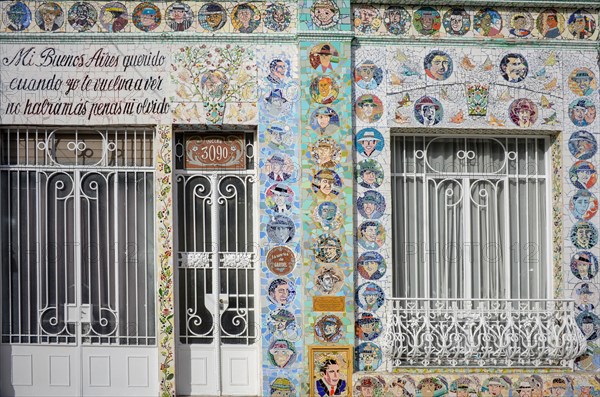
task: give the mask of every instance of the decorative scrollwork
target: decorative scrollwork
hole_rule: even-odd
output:
[[[53,306],[51,307],[47,307],[41,310],[39,314],[39,320],[41,328],[45,335],[51,335],[55,336],[64,335],[72,335],[69,331],[66,320],[63,313],[62,317],[57,307]]]
[[[412,366],[490,366],[497,367],[528,366],[532,367],[549,366],[571,367],[575,358],[584,352],[587,346],[585,338],[575,323],[573,302],[566,300],[557,301],[509,300],[490,301],[484,300],[444,300],[438,301],[402,299],[389,299],[386,326],[382,341],[384,351],[389,353],[395,367]]]
[[[211,268],[211,258],[212,254],[208,252],[179,252],[179,268]]]
[[[221,253],[221,267],[226,268],[249,269],[254,268],[255,258],[255,254],[250,252],[232,252],[230,253]]]

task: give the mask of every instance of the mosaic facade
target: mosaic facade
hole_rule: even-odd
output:
[[[374,396],[442,396],[448,394],[510,396],[530,388],[529,395],[590,396],[600,391],[596,372],[600,370],[599,198],[600,134],[598,117],[598,10],[544,7],[519,9],[404,5],[352,4],[347,0],[304,0],[296,2],[3,2],[0,6],[2,105],[2,124],[139,124],[156,123],[156,178],[158,341],[160,394],[175,395],[175,345],[173,281],[172,125],[240,125],[256,127],[259,209],[261,370],[263,396],[286,391],[293,395],[307,395],[316,382],[310,375],[332,357],[344,364],[349,381],[337,395]],[[387,298],[393,296],[391,132],[419,133],[434,130],[439,134],[467,131],[474,134],[551,135],[552,195],[551,199],[553,297],[575,299],[575,318],[588,340],[588,351],[578,359],[575,373],[452,370],[394,370],[383,346]],[[82,88],[86,79],[129,78],[138,73],[157,80],[128,83],[150,85],[148,89],[98,89],[93,96]],[[122,103],[123,111],[87,108],[77,113],[44,105],[41,99],[83,103],[87,99]],[[61,79],[56,89],[39,87],[47,82],[15,81],[22,74]],[[51,52],[46,45],[29,43],[25,38],[53,33],[59,42]],[[143,94],[156,101],[151,115],[126,111],[143,100]],[[115,34],[123,43],[77,44],[78,36],[105,38]],[[161,37],[198,37],[194,44],[161,42]],[[137,46],[128,42],[128,34],[144,44]],[[39,112],[28,102],[39,99]],[[352,355],[343,354],[346,346],[352,346]],[[153,66],[159,52],[165,59]],[[80,51],[79,59],[66,57]]]

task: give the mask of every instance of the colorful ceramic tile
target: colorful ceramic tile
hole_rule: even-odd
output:
[[[500,35],[503,27],[503,23],[501,14],[497,11],[493,9],[489,8],[484,8],[476,13],[474,17],[474,31],[478,33],[480,36],[489,37],[494,37]]]
[[[567,22],[569,31],[574,39],[589,39],[594,33],[596,29],[596,22],[594,18],[588,11],[583,9],[580,9],[571,14]]]
[[[514,37],[523,38],[530,36],[533,30],[533,19],[530,13],[526,12],[519,12],[511,14],[509,24],[510,26],[509,31],[510,35]]]
[[[314,246],[315,258],[321,263],[329,264],[337,261],[341,257],[342,251],[342,247],[341,242],[339,238],[330,234],[324,234],[317,237]]]
[[[470,16],[466,10],[462,8],[452,8],[444,13],[443,20],[443,24],[445,31],[449,34],[453,36],[462,36],[471,30],[471,21]]]
[[[537,29],[544,38],[550,39],[559,38],[563,32],[565,28],[565,19],[562,13],[557,11],[556,9],[546,9],[538,15],[536,22]]]
[[[227,22],[227,13],[223,6],[215,2],[203,4],[198,13],[198,20],[201,26],[204,30],[212,32],[220,30]]]
[[[378,121],[382,117],[383,113],[383,104],[379,97],[375,95],[369,94],[365,94],[360,96],[356,101],[355,107],[356,115],[359,119],[367,123],[373,123]]]
[[[277,244],[283,244],[288,242],[292,240],[294,236],[295,232],[295,226],[293,221],[289,217],[282,215],[275,215],[267,225],[266,230],[268,236],[271,241]]]
[[[386,237],[385,229],[381,223],[377,221],[365,221],[360,224],[357,229],[357,239],[358,245],[366,250],[375,250],[380,248],[384,245]]]
[[[414,107],[414,116],[417,121],[423,125],[429,127],[438,124],[443,118],[443,108],[441,104],[437,99],[427,96],[423,96],[416,101]]]
[[[593,187],[596,183],[597,179],[597,173],[596,168],[593,164],[588,161],[583,161],[579,160],[573,164],[569,171],[569,178],[575,187],[579,189],[589,189]]]
[[[371,376],[364,376],[355,381],[354,392],[354,396],[384,396],[385,385],[382,381],[382,379]]]
[[[331,107],[321,106],[314,110],[311,115],[309,122],[310,127],[317,133],[323,135],[331,135],[338,131],[340,126],[340,122],[338,114]]]
[[[373,6],[369,5],[357,5],[354,9],[354,22],[355,30],[360,33],[369,34],[377,32],[382,23],[381,16],[380,18],[379,10]]]
[[[361,340],[366,341],[370,341],[374,340],[379,337],[382,331],[382,325],[381,320],[372,313],[364,312],[359,314],[356,318],[356,337]]]
[[[149,2],[144,2],[135,7],[132,16],[132,21],[135,26],[141,31],[148,32],[156,29],[161,24],[162,18],[161,12],[159,8],[154,4]]]
[[[587,96],[592,94],[596,90],[597,86],[597,80],[594,73],[588,68],[575,68],[569,76],[569,83],[568,81],[569,88],[573,93],[579,96]]]
[[[339,62],[339,52],[332,44],[328,43],[321,43],[316,45],[310,50],[309,59],[310,64],[312,68],[321,72],[325,73],[329,71],[333,71]]]
[[[574,194],[569,203],[569,209],[572,215],[578,220],[589,220],[597,214],[598,208],[598,200],[595,195],[588,190],[579,190]]]
[[[267,318],[267,327],[274,338],[295,341],[299,340],[302,334],[301,329],[294,314],[288,310],[281,308],[274,311],[270,312]]]
[[[534,102],[529,99],[525,98],[520,98],[512,102],[509,108],[509,116],[512,122],[516,125],[521,128],[528,128],[534,125],[537,120],[538,116],[538,110],[537,106]]]
[[[359,186],[364,188],[371,189],[378,188],[383,181],[384,176],[384,172],[382,166],[376,160],[372,159],[367,159],[361,161],[356,164],[356,178]]]
[[[500,71],[503,78],[507,81],[511,83],[517,83],[522,81],[527,77],[529,70],[528,63],[523,55],[516,53],[509,53],[503,57],[500,63]]]
[[[364,342],[358,345],[355,350],[355,371],[373,371],[377,369],[381,365],[382,361],[382,353],[381,349],[376,343],[370,342]]]
[[[41,30],[45,32],[49,32],[58,30],[62,26],[64,22],[64,13],[61,7],[57,3],[51,2],[45,2],[40,5],[37,9],[35,15],[36,23]]]
[[[599,268],[598,258],[594,254],[589,251],[580,251],[571,256],[570,267],[571,271],[573,275],[579,279],[584,281],[588,281],[592,279],[597,275]]]
[[[276,339],[269,345],[268,354],[268,359],[270,360],[271,364],[279,368],[285,368],[291,365],[296,361],[297,355],[296,349],[293,343],[287,340],[283,339]]]
[[[340,162],[341,156],[341,149],[339,144],[334,140],[330,138],[321,138],[313,144],[309,146],[309,150],[311,158],[318,167],[329,168],[334,168]]]
[[[312,190],[316,195],[319,200],[331,200],[335,198],[339,193],[342,187],[342,183],[341,179],[337,173],[331,170],[324,169],[319,171],[314,175],[312,183]]]
[[[587,221],[579,221],[573,226],[571,230],[570,235],[571,242],[576,248],[586,250],[591,248],[597,245],[598,241],[598,228],[591,223]]]
[[[9,30],[14,31],[22,31],[26,29],[30,26],[32,19],[32,15],[30,10],[28,6],[24,3],[20,1],[16,1],[7,7],[3,16],[3,23]]]
[[[588,341],[593,341],[597,339],[600,334],[600,318],[595,314],[588,311],[584,311],[577,316],[576,319],[577,324]]]
[[[377,88],[381,83],[383,79],[383,71],[381,67],[377,66],[372,60],[367,60],[360,63],[354,70],[354,80],[357,86],[363,89],[368,90],[372,90]]]
[[[336,204],[330,201],[325,201],[316,206],[313,211],[313,219],[316,225],[326,231],[339,229],[342,225],[343,221],[342,215],[338,208]]]
[[[327,30],[335,28],[338,24],[340,20],[340,11],[335,1],[333,0],[315,0],[310,10],[310,14],[313,26],[319,29]]]
[[[271,31],[277,32],[281,32],[286,30],[290,25],[292,17],[290,11],[285,3],[273,3],[268,5],[265,11],[264,24],[267,29]]]
[[[357,269],[362,278],[369,280],[377,280],[381,278],[385,274],[387,269],[386,262],[382,255],[380,253],[373,251],[368,251],[361,254],[357,261]]]
[[[339,94],[340,88],[338,83],[335,78],[328,75],[323,76],[318,76],[314,78],[311,82],[310,87],[310,91],[313,102],[326,105],[330,104],[336,100]]]
[[[192,10],[188,4],[178,1],[169,6],[166,11],[166,22],[169,27],[172,31],[179,32],[187,31],[193,23],[194,19],[194,14]]]
[[[279,278],[270,282],[268,289],[268,300],[277,307],[286,307],[295,299],[296,295],[296,288],[294,283],[290,280],[286,278]]]
[[[486,116],[489,102],[489,85],[485,84],[467,84],[466,87],[468,112],[469,116]]]
[[[266,259],[266,263],[267,267],[270,271],[276,275],[280,276],[284,276],[292,272],[295,266],[295,262],[296,258],[293,252],[289,247],[283,246],[277,246],[270,249],[267,254]]]
[[[281,184],[274,184],[269,187],[265,193],[266,197],[266,204],[268,208],[275,213],[286,214],[290,213],[292,205],[294,201],[294,193],[292,189],[288,186],[280,183]]]
[[[269,388],[269,395],[272,396],[291,397],[296,396],[296,388],[292,382],[288,378],[279,377],[275,379],[270,383]]]
[[[400,6],[389,6],[386,10],[384,14],[384,21],[386,28],[388,32],[394,35],[400,35],[405,34],[409,31],[411,24],[411,17],[407,10]]]
[[[385,145],[384,139],[381,133],[377,129],[373,128],[364,128],[359,131],[356,135],[355,140],[355,144],[356,152],[360,155],[367,158],[375,158],[380,155]]]
[[[453,63],[452,59],[446,52],[435,50],[426,55],[424,59],[424,68],[426,75],[430,78],[434,80],[441,81],[448,79],[453,71]]]
[[[102,28],[106,31],[110,33],[115,33],[123,30],[127,25],[129,21],[128,16],[127,9],[125,5],[119,2],[110,2],[103,6],[100,12],[100,24]]]
[[[73,29],[80,32],[84,32],[88,30],[93,27],[96,23],[98,15],[96,10],[91,4],[83,2],[77,2],[72,5],[68,12],[68,21]]]
[[[591,158],[596,154],[597,150],[597,141],[593,134],[587,131],[581,130],[575,132],[570,136],[568,144],[570,152],[572,156],[579,160],[587,160]]]
[[[314,284],[318,292],[325,295],[331,295],[339,292],[344,284],[345,277],[339,266],[335,265],[323,265],[316,270],[314,277]]]
[[[600,289],[595,285],[589,282],[583,282],[576,285],[572,292],[571,297],[575,302],[575,306],[577,310],[585,312],[586,311],[592,312],[598,304],[600,300]]]
[[[438,11],[431,7],[422,7],[414,12],[413,19],[413,24],[417,32],[423,35],[432,35],[436,33],[440,30],[441,24],[441,17]]]
[[[595,120],[596,114],[596,108],[592,100],[588,98],[583,98],[581,99],[577,99],[570,103],[569,108],[569,117],[575,126],[582,127],[590,125]]]
[[[343,328],[343,324],[341,320],[338,316],[329,314],[321,317],[317,320],[315,324],[314,331],[316,339],[324,343],[334,343],[340,340],[344,333]]]
[[[261,12],[253,3],[242,3],[234,6],[231,13],[231,22],[235,31],[241,33],[252,33],[257,29],[261,21]]]

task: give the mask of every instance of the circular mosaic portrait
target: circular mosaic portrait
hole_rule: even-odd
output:
[[[289,305],[295,298],[296,293],[295,286],[293,282],[286,278],[278,278],[270,282],[268,289],[268,298],[270,302],[276,305],[281,307]]]
[[[392,34],[397,35],[406,34],[410,28],[411,24],[411,17],[409,13],[405,8],[398,6],[391,6],[386,9],[384,16],[384,21],[387,31]]]
[[[551,39],[560,37],[563,32],[565,28],[565,19],[563,15],[555,9],[546,9],[538,15],[536,22],[536,26],[541,35],[545,38]]]
[[[281,308],[274,311],[270,312],[267,318],[267,327],[272,336],[276,338],[284,339],[293,341],[298,340],[301,334],[301,330],[297,323],[296,319],[293,313],[285,309]]]
[[[319,29],[331,29],[338,25],[339,19],[339,8],[334,0],[315,0],[310,10],[311,19],[314,26]]]
[[[578,220],[590,220],[597,213],[598,209],[598,200],[595,195],[588,190],[583,190],[583,189],[576,192],[571,199],[569,203],[569,208],[573,216]]]
[[[474,17],[474,31],[481,36],[488,37],[492,37],[500,35],[503,25],[502,17],[499,12],[493,9],[489,8],[484,8],[476,13]]]
[[[432,35],[436,33],[440,30],[441,24],[441,17],[438,11],[431,7],[422,7],[415,11],[413,17],[413,24],[417,32],[423,35]]]
[[[103,6],[100,12],[100,25],[104,30],[108,32],[115,33],[123,30],[127,26],[129,19],[126,6],[121,3],[117,2],[111,2]]]
[[[384,245],[386,237],[385,229],[382,224],[377,221],[365,221],[358,226],[357,235],[357,240],[359,245],[366,250],[375,250],[380,248]]]
[[[332,77],[328,75],[323,76],[318,76],[313,79],[310,85],[311,98],[314,102],[326,105],[326,104],[330,104],[336,100],[340,89],[338,84],[336,80]]]
[[[461,8],[451,8],[444,14],[443,19],[443,25],[446,32],[451,35],[456,36],[462,36],[466,34],[471,28],[471,21],[470,17],[468,13],[465,9]]]
[[[337,132],[340,126],[339,116],[331,107],[321,106],[314,111],[311,115],[310,120],[310,125],[313,130],[323,135],[331,135],[336,132]]]
[[[341,158],[341,149],[339,144],[334,140],[330,138],[321,138],[309,147],[309,151],[311,158],[316,165],[323,168],[333,168],[338,165]]]
[[[511,36],[516,37],[522,38],[530,36],[533,29],[533,19],[530,13],[526,12],[520,12],[516,13],[512,13],[509,24],[510,26],[509,32]]]
[[[356,304],[362,309],[366,311],[375,311],[382,307],[385,301],[385,296],[383,291],[380,286],[372,282],[368,282],[359,286],[356,291]]]
[[[380,347],[374,343],[369,341],[370,342],[364,342],[359,345],[355,348],[355,369],[359,371],[373,371],[379,368],[382,362],[382,352]]]
[[[376,65],[373,61],[369,60],[365,60],[356,67],[354,71],[354,81],[359,88],[370,90],[377,88],[381,83],[383,79],[383,72],[382,68]]]
[[[572,228],[570,234],[571,241],[573,245],[579,249],[589,249],[597,245],[598,241],[598,229],[592,223],[585,221],[580,221],[575,224]]]
[[[319,204],[313,211],[313,219],[316,225],[320,227],[326,231],[339,229],[343,222],[342,215],[338,208],[336,204],[330,201],[326,201]]]
[[[361,196],[357,197],[357,208],[359,213],[363,218],[370,219],[377,219],[381,218],[384,214],[386,207],[385,199],[382,194],[374,190],[368,190]]]
[[[278,183],[280,184],[275,184],[269,187],[266,192],[266,201],[267,207],[276,213],[289,214],[293,203],[294,198],[294,194],[291,188],[286,185]]]
[[[436,99],[432,97],[427,96],[423,96],[416,101],[414,107],[414,115],[416,120],[421,124],[425,126],[432,126],[438,124],[443,118],[443,109],[441,103]]]
[[[312,183],[312,190],[316,195],[319,200],[333,200],[339,193],[342,187],[342,183],[341,179],[337,173],[331,170],[325,169],[319,171],[314,175]]]
[[[291,134],[291,130],[288,125],[272,124],[268,126],[266,132],[266,137],[269,142],[269,145],[275,148],[280,149],[286,149],[290,146],[292,138]]]
[[[385,386],[384,380],[380,379],[370,376],[363,376],[358,379],[354,385],[354,396],[384,396]],[[389,395],[398,396],[403,396],[406,394],[398,394],[394,393]]]
[[[383,149],[385,144],[384,139],[382,135],[377,129],[373,128],[366,128],[361,130],[356,134],[355,141],[355,146],[357,153],[364,157],[370,158],[374,158],[378,156]]]
[[[268,357],[271,364],[279,368],[286,368],[291,365],[296,361],[297,357],[297,353],[293,342],[283,339],[275,339],[269,346],[268,353]]]
[[[332,44],[328,43],[322,43],[312,47],[312,48],[309,54],[309,61],[313,69],[317,70],[323,73],[325,73],[329,71],[333,71],[339,62],[339,54],[336,48]]]
[[[356,101],[355,109],[357,117],[364,122],[368,123],[372,123],[380,120],[383,114],[383,104],[381,100],[375,95],[370,94],[361,95]]]
[[[296,388],[292,382],[286,378],[277,377],[269,386],[271,395],[274,396],[296,396]]]
[[[316,338],[320,341],[326,343],[333,343],[339,341],[343,335],[343,324],[341,320],[338,316],[329,314],[321,317],[316,321],[314,330]]]
[[[591,99],[587,98],[581,98],[573,101],[569,106],[569,116],[574,125],[581,127],[587,126],[594,122],[596,115],[596,109]]]
[[[266,231],[270,241],[279,244],[284,244],[292,240],[295,234],[295,226],[293,221],[289,217],[282,215],[275,215],[268,223],[266,227]]]
[[[373,314],[368,312],[365,312],[358,314],[355,324],[356,326],[355,330],[357,339],[358,338],[361,340],[371,341],[379,337],[382,331],[382,327],[381,320]]]
[[[372,159],[368,159],[360,161],[356,165],[356,178],[359,186],[369,189],[375,189],[379,187],[383,181],[384,175],[383,167],[376,160]]]
[[[507,81],[511,83],[517,83],[523,81],[527,76],[529,70],[527,61],[521,54],[513,53],[509,53],[503,57],[500,63],[500,71],[503,78]]]
[[[132,16],[132,21],[135,26],[141,31],[148,32],[156,29],[160,24],[162,20],[161,10],[154,4],[149,2],[145,2],[139,4],[134,10]]]
[[[192,24],[194,19],[194,15],[189,5],[181,2],[175,2],[168,7],[166,11],[167,19],[167,24],[173,32],[174,31],[181,32],[187,30]]]
[[[273,3],[268,5],[265,11],[264,24],[267,29],[276,32],[280,32],[285,31],[289,27],[291,20],[291,14],[289,10],[285,4],[281,3]]]
[[[594,33],[596,29],[596,22],[593,16],[586,10],[580,9],[571,14],[567,22],[568,24],[568,29],[572,36],[577,39],[587,39],[591,37]]]
[[[599,268],[598,260],[595,255],[588,251],[579,251],[571,257],[570,266],[573,275],[579,279],[585,281],[593,279],[597,275]]]
[[[360,33],[370,34],[371,33],[377,32],[382,23],[380,15],[378,9],[370,5],[361,5],[354,8],[354,22],[355,30]]]
[[[83,2],[77,2],[72,5],[68,12],[68,21],[71,26],[77,31],[83,32],[88,30],[93,27],[96,23],[98,15],[97,16],[97,11],[91,4]]]
[[[319,262],[324,263],[334,263],[340,258],[342,254],[342,250],[341,243],[340,239],[332,235],[326,234],[322,234],[316,239],[314,247],[315,257]]]
[[[597,339],[600,334],[600,318],[595,314],[588,311],[584,311],[576,317],[576,322],[580,329],[584,335],[587,341],[593,341]]]
[[[426,75],[430,78],[438,81],[442,81],[447,79],[452,74],[453,70],[453,62],[450,56],[445,52],[436,50],[429,53],[424,59],[424,67]]]
[[[267,159],[264,171],[268,178],[276,182],[282,182],[288,180],[293,174],[294,170],[294,166],[292,161],[289,155],[282,153],[275,153]]]
[[[578,68],[573,70],[569,76],[569,82],[568,80],[569,89],[575,94],[579,96],[587,96],[592,94],[596,90],[597,86],[597,81],[594,73],[590,69],[586,68]]]
[[[382,255],[377,252],[373,251],[367,251],[360,255],[357,261],[357,269],[362,278],[369,280],[377,280],[381,278],[385,273],[387,269],[386,262]]]
[[[61,7],[57,3],[51,2],[45,2],[38,7],[35,14],[36,23],[41,30],[47,32],[56,31],[63,25],[64,21],[64,13]]]
[[[231,16],[232,21],[231,22],[233,27],[236,32],[243,33],[251,33],[257,29],[260,24],[261,18],[261,14],[257,7],[250,3],[243,3],[235,6],[232,11]]]
[[[333,265],[325,265],[318,268],[315,273],[314,279],[314,283],[316,288],[319,292],[323,294],[328,295],[334,294],[340,291],[344,283],[344,275],[342,271],[339,266]]]
[[[267,254],[266,261],[267,266],[270,271],[279,276],[284,276],[290,273],[293,269],[295,265],[295,256],[291,249],[285,246],[276,246],[271,249]]]
[[[277,118],[285,115],[289,113],[292,107],[292,102],[286,98],[284,93],[281,89],[277,88],[269,92],[268,96],[264,97],[264,101],[263,104],[267,113],[272,117]]]
[[[509,115],[512,122],[516,125],[521,128],[528,128],[534,125],[537,120],[538,116],[538,110],[537,106],[534,102],[529,99],[525,98],[520,98],[513,101],[509,108]]]
[[[214,2],[204,4],[200,9],[198,13],[198,20],[200,25],[204,30],[209,31],[218,31],[224,26],[227,21],[227,13],[225,9],[219,4]]]
[[[570,152],[576,159],[581,160],[587,160],[591,158],[596,154],[597,150],[597,141],[595,137],[589,132],[582,130],[574,132],[570,137],[568,144]]]
[[[597,173],[596,169],[594,165],[588,161],[577,161],[572,166],[569,171],[569,178],[575,187],[579,189],[588,189],[592,188],[595,184],[597,180]]]
[[[20,1],[16,1],[8,6],[3,16],[3,23],[9,30],[14,31],[22,31],[26,29],[30,26],[32,18],[31,12],[28,6],[24,3]]]

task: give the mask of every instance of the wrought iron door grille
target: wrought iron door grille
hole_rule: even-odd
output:
[[[0,277],[2,285],[2,339],[3,343],[155,345],[154,241],[153,208],[153,130],[142,128],[58,128],[10,127],[0,129],[0,211],[3,215],[0,224]]]

